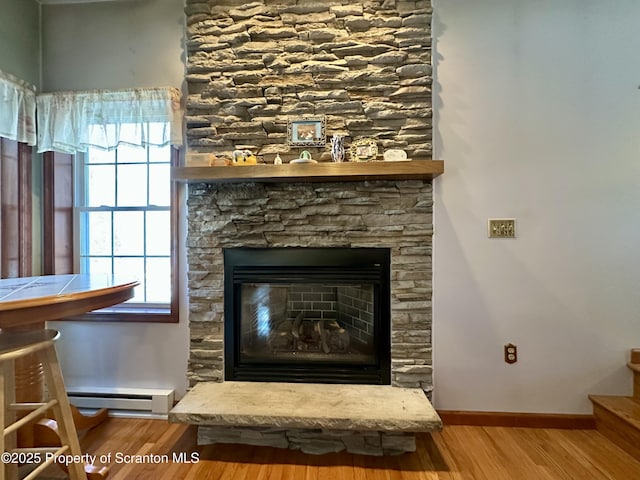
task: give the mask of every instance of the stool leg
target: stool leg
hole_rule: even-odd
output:
[[[8,425],[12,424],[16,419],[15,413],[10,409],[10,405],[15,402],[15,361],[8,360],[2,363],[0,370],[0,397],[0,418],[2,422],[2,431]],[[18,478],[18,463],[7,463],[0,466],[0,480]],[[10,451],[16,448],[16,432],[5,435],[3,434],[0,440],[0,452]]]
[[[82,459],[82,455],[76,429],[74,424],[71,410],[66,391],[62,374],[53,343],[48,347],[43,350],[45,373],[49,394],[58,400],[58,404],[53,408],[55,415],[62,444],[69,445],[69,454]],[[71,480],[86,480],[86,476],[84,468],[84,462],[79,463],[70,463],[68,466],[69,475]]]
[[[29,402],[41,402],[45,398],[44,391],[44,373],[39,354],[34,352],[15,359],[15,398],[18,403]],[[18,431],[17,440],[18,444],[24,447],[34,447],[34,435],[33,428],[23,428]],[[18,417],[24,416],[24,412],[17,414]]]
[[[0,453],[4,453],[6,450],[4,430],[6,425],[10,423],[8,419],[8,403],[7,399],[8,393],[6,388],[7,366],[7,362],[3,362],[0,366],[0,418],[2,429],[2,435],[0,439]],[[6,469],[9,467],[3,461],[0,470],[0,480],[5,480],[6,476]]]

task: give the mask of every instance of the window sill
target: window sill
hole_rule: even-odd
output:
[[[113,308],[111,309],[105,309],[88,313],[81,315],[68,318],[65,320],[92,322],[107,322],[130,323],[179,323],[178,313],[172,313],[169,308],[164,309],[160,308],[137,309],[129,308]]]

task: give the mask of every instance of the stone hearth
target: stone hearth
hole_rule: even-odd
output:
[[[299,449],[306,453],[321,454],[345,450],[351,453],[370,455],[391,455],[415,451],[415,432],[427,432],[441,429],[442,424],[437,414],[420,390],[376,385],[339,385],[239,382],[209,383],[202,382],[195,386],[169,414],[169,421],[199,425],[198,444],[233,443]]]

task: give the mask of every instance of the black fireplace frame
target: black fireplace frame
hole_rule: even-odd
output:
[[[235,247],[224,249],[224,367],[225,381],[269,381],[311,383],[374,384],[390,385],[391,381],[391,367],[390,248],[353,248],[279,247],[269,248]],[[241,286],[244,281],[272,283],[315,283],[327,281],[349,284],[365,281],[374,287],[374,336],[377,346],[372,365],[359,365],[340,362],[322,364],[300,361],[295,364],[278,362],[260,362],[254,363],[240,360],[240,321],[236,316],[241,310]]]

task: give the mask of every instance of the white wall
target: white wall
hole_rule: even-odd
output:
[[[167,86],[181,87],[184,80],[184,0],[123,0],[115,2],[104,2],[50,6],[43,6],[43,87],[44,91]]]
[[[434,292],[434,342],[435,406],[440,409],[489,411],[591,413],[588,393],[631,394],[631,375],[625,366],[630,348],[640,346],[640,63],[637,56],[640,49],[640,2],[629,0],[603,2],[596,0],[486,0],[434,0],[434,126],[434,158],[445,159],[445,172],[435,183]],[[486,224],[489,217],[516,217],[518,239],[487,239]],[[510,341],[519,347],[519,362],[511,367],[503,362],[503,345]]]
[[[64,5],[43,7],[43,51],[44,91],[165,86],[182,88],[184,77],[183,45],[184,27],[184,6],[182,1],[170,0],[138,0],[126,2]],[[64,322],[50,322],[62,332],[59,350],[66,383],[75,386],[86,385],[101,386],[174,388],[181,395],[187,388],[188,329],[186,305],[182,305],[180,324],[155,324]],[[181,297],[186,298],[183,290]]]
[[[0,70],[13,75],[32,84],[38,89],[41,83],[40,68],[41,61],[40,42],[40,7],[36,0],[1,0],[0,15]],[[40,160],[34,149],[34,160],[32,172],[32,182],[34,197],[33,205],[32,246],[32,267],[34,275],[40,273],[41,243],[41,226],[40,217],[41,213],[39,199],[41,195]]]
[[[591,0],[485,0],[434,0],[434,54],[435,158],[445,159],[445,174],[436,180],[434,255],[434,402],[437,408],[488,411],[590,413],[589,393],[629,394],[632,378],[624,365],[630,348],[640,346],[640,207],[640,89],[640,32],[637,28],[640,6],[636,0],[618,0],[614,3]],[[45,90],[181,85],[184,73],[182,54],[182,3],[171,0],[140,0],[136,2],[44,7]],[[128,386],[184,386],[188,345],[186,318],[178,325],[58,324],[63,329],[64,365],[67,382]],[[486,223],[488,217],[516,217],[518,229],[517,240],[487,240]],[[502,347],[509,341],[519,345],[519,362],[511,367],[503,362]]]
[[[0,7],[0,70],[11,74],[36,86],[40,86],[40,8],[36,0],[2,0]]]

